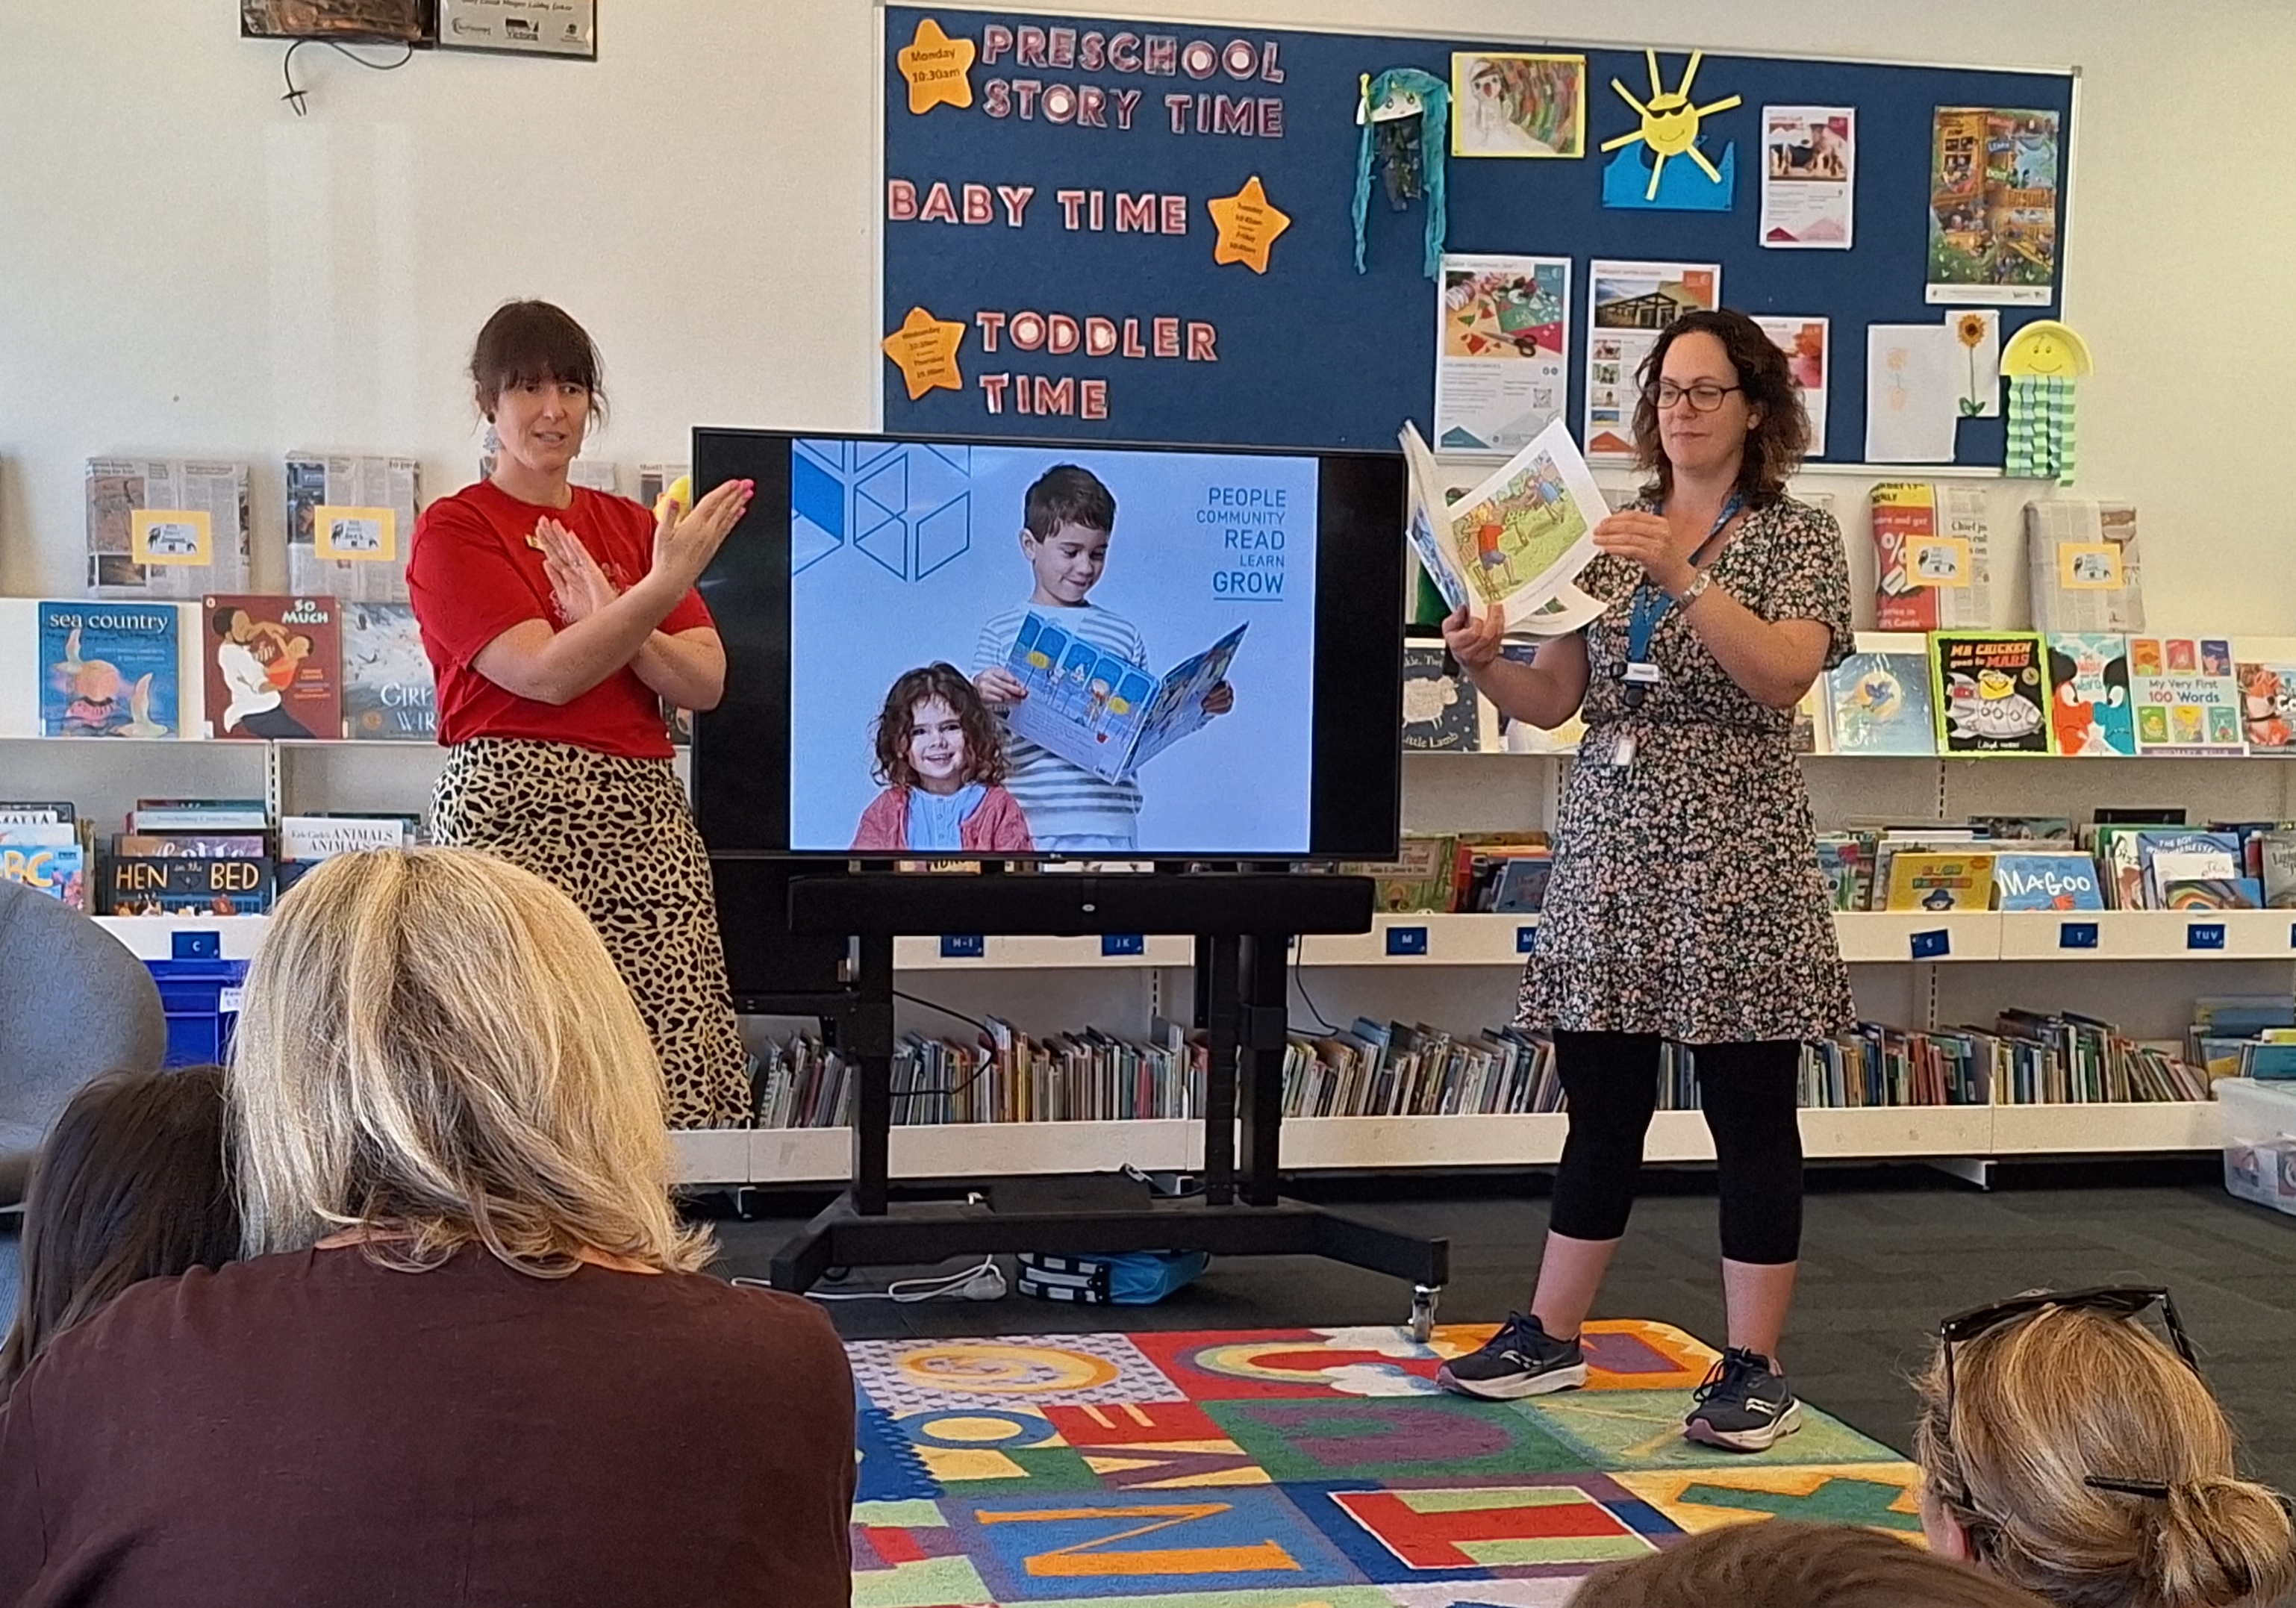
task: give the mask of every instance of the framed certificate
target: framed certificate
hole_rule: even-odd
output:
[[[545,55],[594,60],[596,53],[596,0],[439,0],[438,35],[441,47]]]
[[[241,0],[241,33],[245,37],[294,39],[330,39],[343,43],[385,41],[414,45],[429,43],[432,0]]]

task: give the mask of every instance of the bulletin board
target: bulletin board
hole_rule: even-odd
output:
[[[1424,200],[1392,211],[1374,175],[1358,273],[1354,224],[1361,77],[1410,67],[1450,84],[1454,53],[1554,53],[1585,55],[1584,157],[1447,157],[1447,252],[1554,256],[1570,259],[1566,420],[1578,435],[1586,416],[1592,260],[1708,262],[1720,267],[1719,301],[1749,313],[1829,319],[1825,463],[1864,458],[1867,325],[1939,323],[1960,306],[1997,306],[2003,340],[2029,320],[2059,316],[2077,79],[2074,73],[1703,54],[1690,102],[1738,101],[1700,119],[1698,149],[1731,178],[1727,211],[1606,207],[1606,141],[1641,125],[1612,79],[1649,104],[1651,63],[1643,50],[1518,40],[1410,38],[985,10],[884,7],[882,242],[886,431],[1379,449],[1408,417],[1432,438],[1439,289],[1423,270]],[[2052,261],[2024,306],[1929,299],[1934,112],[1943,107],[2029,109],[2056,119]],[[1854,227],[1849,250],[1778,250],[1760,243],[1765,106],[1855,108]],[[1998,466],[2005,450],[2002,418],[1960,419],[1954,463]],[[1655,61],[1664,87],[1679,85],[1690,52],[1663,48]],[[1643,176],[1648,147],[1626,150]]]

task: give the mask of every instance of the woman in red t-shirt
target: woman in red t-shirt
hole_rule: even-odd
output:
[[[488,849],[545,878],[586,910],[631,989],[660,1055],[673,1126],[742,1126],[751,1110],[746,1057],[732,1012],[706,852],[673,769],[663,704],[707,710],[723,695],[725,651],[694,584],[750,499],[748,481],[718,486],[688,512],[668,504],[658,518],[629,500],[570,485],[568,474],[602,398],[594,343],[570,316],[549,303],[515,300],[498,309],[479,334],[470,367],[479,405],[501,441],[490,478],[428,506],[418,521],[407,569],[410,595],[436,680],[439,739],[451,752],[433,794],[432,835],[439,843]]]

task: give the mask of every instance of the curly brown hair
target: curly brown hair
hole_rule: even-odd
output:
[[[920,781],[907,757],[911,725],[916,708],[934,697],[943,701],[960,719],[967,748],[967,781],[988,784],[1002,783],[1009,771],[1001,727],[969,679],[946,661],[905,671],[893,684],[874,725],[873,775],[883,785],[906,790]]]
[[[1672,494],[1672,467],[1664,454],[1655,396],[1666,354],[1676,340],[1687,334],[1704,333],[1720,340],[1748,406],[1760,412],[1746,439],[1736,488],[1750,508],[1762,508],[1777,502],[1808,448],[1810,431],[1800,392],[1783,351],[1751,318],[1734,308],[1686,313],[1665,328],[1636,374],[1640,390],[1633,420],[1638,467],[1652,476],[1643,495],[1662,502]]]

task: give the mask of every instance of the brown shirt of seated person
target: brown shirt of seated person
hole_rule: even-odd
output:
[[[715,1246],[673,1210],[663,1086],[646,1028],[586,916],[562,893],[528,871],[472,849],[426,849],[344,855],[316,869],[280,901],[247,980],[226,1091],[244,1259],[136,1284],[45,1349],[0,1410],[0,1604],[24,1608],[440,1608],[846,1607],[855,1464],[853,1381],[836,1335],[820,1310],[794,1297],[728,1286],[701,1273]]]

